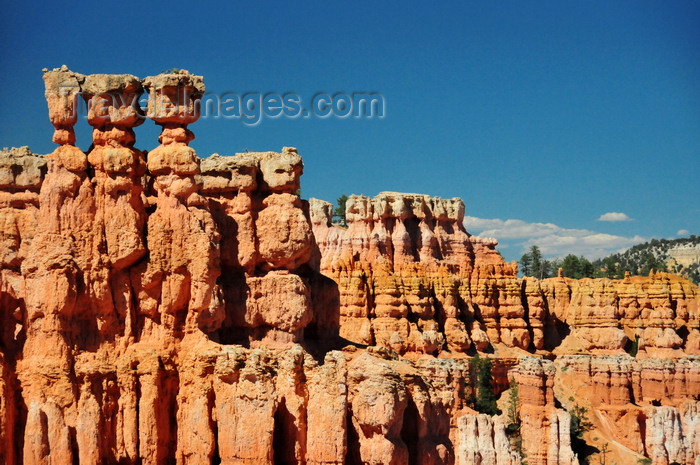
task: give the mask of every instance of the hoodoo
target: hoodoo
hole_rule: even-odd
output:
[[[657,465],[700,464],[700,290],[689,281],[665,272],[619,280],[517,277],[517,266],[502,261],[495,239],[472,236],[463,227],[465,203],[423,195],[384,192],[373,198],[351,195],[346,204],[347,228],[331,224],[331,204],[298,197],[303,164],[296,149],[199,158],[190,145],[204,87],[203,78],[183,71],[142,78],[130,75],[81,75],[64,67],[43,73],[55,151],[43,157],[24,147],[0,152],[0,464],[96,464],[517,465],[576,464],[579,458],[603,451],[618,464],[648,459]],[[156,149],[140,150],[133,129],[149,119],[163,128]],[[80,99],[88,103],[87,122],[94,128],[88,153],[75,146]],[[498,399],[499,416],[480,413],[485,388]],[[150,96],[146,112],[136,104],[144,91]]]

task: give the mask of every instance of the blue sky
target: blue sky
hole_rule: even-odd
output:
[[[693,1],[558,1],[400,2],[186,2],[120,2],[109,7],[86,2],[4,2],[0,25],[0,66],[5,77],[0,90],[0,146],[29,145],[36,153],[50,153],[54,148],[43,93],[42,69],[66,65],[80,73],[131,73],[143,78],[177,66],[203,76],[209,92],[295,92],[308,101],[317,92],[380,92],[387,109],[383,118],[270,118],[251,128],[237,119],[205,118],[190,127],[197,137],[191,144],[201,156],[296,146],[306,162],[301,195],[333,201],[342,194],[374,195],[383,190],[425,193],[442,197],[462,197],[467,205],[468,231],[498,237],[505,258],[518,259],[525,247],[538,243],[549,256],[573,253],[596,257],[653,237],[673,237],[700,232],[700,3]],[[137,129],[137,147],[148,151],[157,146],[158,127],[148,121]],[[77,125],[78,145],[87,150],[91,128],[83,120]]]

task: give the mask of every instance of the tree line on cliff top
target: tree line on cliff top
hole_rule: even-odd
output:
[[[700,261],[685,267],[675,263],[669,253],[671,249],[679,247],[697,246],[700,242],[700,236],[691,235],[690,237],[671,240],[665,239],[653,239],[648,242],[636,245],[624,252],[612,254],[606,257],[591,261],[582,256],[570,254],[563,258],[544,259],[539,246],[533,245],[519,260],[519,271],[522,276],[530,276],[542,279],[557,276],[560,267],[565,277],[577,279],[586,278],[601,278],[622,279],[627,271],[632,275],[638,275],[647,276],[651,270],[676,273],[695,283],[700,285]]]

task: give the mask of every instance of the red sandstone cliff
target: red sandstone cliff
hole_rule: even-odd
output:
[[[494,359],[501,368],[497,381],[501,391],[507,387],[507,376],[515,377],[521,387],[523,443],[528,463],[572,463],[566,411],[555,407],[552,388],[556,383],[559,402],[569,410],[576,404],[589,408],[596,431],[586,436],[599,450],[606,443],[618,443],[610,453],[623,462],[648,456],[656,463],[693,463],[699,457],[697,419],[698,400],[700,396],[699,293],[697,286],[677,276],[661,273],[621,280],[552,278],[540,281],[533,278],[517,278],[515,265],[504,263],[495,249],[496,240],[470,236],[463,228],[464,205],[460,199],[445,200],[417,194],[381,193],[375,199],[351,195],[346,204],[347,229],[330,224],[331,204],[311,199],[311,214],[316,240],[322,252],[321,272],[337,281],[340,293],[340,335],[354,342],[387,347],[411,360],[427,354],[453,361],[474,350],[496,350]],[[510,452],[493,453],[503,441],[505,425],[486,416],[463,416],[453,407],[452,435],[458,463],[510,463]],[[543,359],[518,359],[527,352],[556,359],[557,364],[532,370]],[[624,351],[636,338],[639,351],[634,359]],[[542,393],[533,398],[529,384],[534,383]],[[622,365],[614,369],[607,368],[612,357]],[[619,417],[629,418],[635,424],[621,423]],[[549,387],[547,396],[543,391],[545,381]],[[670,421],[661,428],[660,418]]]
[[[479,350],[494,361],[495,388],[504,411],[509,378],[518,382],[522,447],[529,464],[575,464],[569,432],[569,412],[575,404],[588,407],[595,428],[585,440],[599,450],[606,441],[620,464],[651,456],[654,464],[695,463],[700,459],[700,342],[697,286],[670,274],[615,281],[517,278],[515,267],[502,261],[494,240],[470,236],[463,228],[464,203],[415,194],[383,193],[373,199],[353,195],[347,203],[348,230],[330,225],[330,204],[297,197],[303,164],[295,149],[200,159],[188,145],[195,135],[187,127],[199,117],[196,101],[204,90],[203,78],[184,72],[140,79],[130,75],[81,75],[62,68],[43,74],[56,151],[44,157],[23,148],[0,153],[0,464],[377,464],[518,464],[522,461],[504,415],[492,417],[472,411],[474,390],[469,357]],[[76,92],[91,103],[87,121],[93,126],[93,144],[86,155],[75,144]],[[161,126],[160,146],[147,153],[136,148],[133,130],[146,116]],[[146,90],[151,104],[145,116],[133,102]],[[634,359],[622,349],[637,336],[640,351]]]
[[[393,347],[399,354],[417,352],[436,355],[444,351],[458,354],[472,347],[481,350],[496,344],[533,351],[544,350],[562,353],[581,351],[616,354],[622,353],[627,341],[638,337],[642,357],[656,355],[673,358],[700,354],[700,294],[696,285],[674,275],[659,273],[644,277],[629,277],[622,280],[552,278],[540,281],[533,278],[517,278],[514,264],[505,264],[495,249],[497,241],[469,235],[463,228],[464,204],[460,199],[445,200],[417,194],[381,193],[376,197],[350,196],[346,205],[348,228],[344,229],[330,223],[331,206],[327,202],[311,199],[311,214],[316,240],[322,252],[321,272],[338,282],[341,299],[341,335],[355,342]]]

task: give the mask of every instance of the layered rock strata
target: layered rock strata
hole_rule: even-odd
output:
[[[0,349],[0,463],[165,463],[177,458],[178,463],[203,463],[201,459],[251,463],[273,463],[273,435],[283,438],[277,453],[289,445],[286,432],[299,430],[294,456],[307,463],[336,463],[344,459],[345,428],[334,452],[325,452],[326,424],[306,419],[306,409],[318,410],[330,396],[340,403],[333,421],[346,420],[345,391],[334,377],[345,379],[345,361],[322,363],[322,368],[297,345],[288,364],[277,359],[295,342],[320,345],[337,335],[337,303],[332,282],[318,274],[319,255],[312,236],[307,204],[296,195],[303,165],[295,149],[200,160],[188,145],[194,134],[186,127],[199,118],[197,99],[204,89],[202,78],[185,72],[140,79],[130,75],[80,75],[63,68],[45,72],[49,111],[59,148],[44,158],[24,148],[2,152],[0,177],[2,342]],[[147,116],[163,127],[159,147],[148,153],[136,149],[133,127],[143,123],[145,116],[135,104],[145,87],[152,101]],[[93,126],[93,143],[87,155],[74,145],[78,97],[86,99],[88,123]],[[262,438],[245,420],[259,407],[258,416],[270,438]],[[258,376],[264,381],[258,395],[250,391]],[[251,439],[261,437],[258,449],[248,447]]]
[[[189,126],[198,120],[203,79],[185,71],[140,79],[131,75],[82,75],[63,68],[45,72],[46,96],[57,149],[44,158],[23,147],[0,152],[0,463],[5,464],[381,464],[522,464],[576,464],[569,427],[570,413],[586,406],[594,429],[583,438],[599,451],[607,441],[618,464],[649,457],[657,464],[696,463],[700,458],[698,288],[668,273],[615,281],[518,278],[515,264],[503,263],[493,239],[470,236],[463,228],[464,202],[413,194],[383,193],[373,199],[353,195],[347,203],[347,230],[330,224],[331,204],[298,198],[303,162],[295,149],[200,158],[188,144],[195,137]],[[470,358],[477,350],[493,362],[493,388],[504,414],[492,417],[475,411],[476,378]],[[86,100],[93,144],[86,154],[74,144],[79,98]],[[134,129],[148,118],[162,127],[158,146],[149,152],[137,149]],[[508,414],[511,378],[518,385],[516,434]],[[144,112],[137,103],[143,91],[149,94],[149,107]]]
[[[436,354],[444,350],[463,352],[473,346],[484,350],[491,340],[499,342],[503,339],[527,348],[530,340],[524,320],[524,309],[520,302],[519,285],[512,266],[504,263],[494,249],[496,241],[469,236],[463,228],[464,204],[460,199],[445,200],[417,194],[382,193],[373,199],[361,196],[350,196],[346,205],[347,230],[331,225],[329,203],[311,199],[311,214],[316,239],[322,252],[321,271],[338,282],[341,299],[341,336],[359,343],[384,345],[402,354],[409,352]],[[494,287],[496,283],[509,284],[506,292],[499,292]],[[472,296],[471,288],[482,291]]]
[[[537,378],[550,384],[549,400],[524,401],[522,411],[524,452],[528,463],[573,463],[566,411],[555,408],[550,387],[558,379],[560,401],[570,410],[576,405],[589,407],[597,432],[588,438],[604,437],[624,445],[614,452],[621,461],[654,456],[658,463],[691,463],[698,455],[693,442],[698,432],[692,427],[698,402],[700,371],[698,317],[699,295],[696,285],[667,273],[653,273],[648,277],[627,277],[623,280],[550,278],[516,278],[516,265],[504,263],[495,250],[496,240],[470,236],[462,226],[464,206],[460,199],[445,200],[416,194],[382,193],[374,198],[351,196],[346,203],[347,229],[331,224],[331,204],[311,199],[311,216],[317,242],[322,252],[321,271],[339,283],[341,336],[358,343],[384,346],[410,359],[428,354],[450,359],[479,351],[496,350],[496,385],[499,392],[507,388],[509,376],[515,376],[522,388]],[[495,442],[503,442],[504,421],[453,413],[453,436],[458,462],[467,463],[510,463],[510,451],[495,455],[476,451],[480,447],[496,450]],[[525,351],[566,361],[523,379],[523,368],[516,358]],[[620,369],[578,369],[581,362],[590,367],[606,367],[610,356],[623,360],[623,381],[615,375]],[[673,418],[665,433],[651,418]],[[634,418],[636,427],[629,431],[615,418]],[[579,403],[567,402],[572,393]],[[472,442],[459,441],[466,434]],[[673,436],[673,441],[658,439]]]
[[[401,354],[417,352],[436,355],[442,352],[458,353],[475,349],[480,351],[497,344],[529,350],[591,351],[602,353],[622,353],[627,344],[637,339],[638,348],[644,355],[681,356],[685,354],[700,354],[699,292],[696,286],[684,279],[665,273],[653,273],[648,277],[628,277],[623,280],[591,279],[575,280],[562,277],[542,280],[516,277],[517,266],[504,262],[495,250],[496,241],[469,235],[463,228],[464,204],[460,199],[445,200],[418,194],[381,193],[374,198],[350,196],[346,205],[347,229],[331,224],[331,206],[327,202],[311,199],[311,215],[316,239],[322,252],[321,271],[338,283],[341,299],[341,335],[355,342],[390,347]]]

